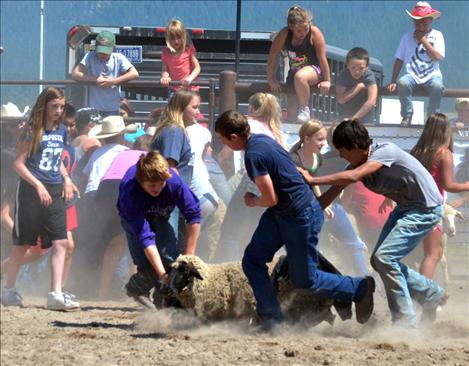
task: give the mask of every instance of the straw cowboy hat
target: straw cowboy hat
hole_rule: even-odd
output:
[[[415,4],[414,8],[410,12],[406,9],[407,14],[412,18],[418,20],[430,17],[434,19],[436,19],[440,17],[441,16],[441,12],[432,8],[429,3],[421,1]]]
[[[127,126],[126,127],[122,116],[108,116],[102,120],[102,124],[96,126],[91,129],[88,134],[89,136],[94,137],[98,139],[102,139],[110,137],[127,133],[133,133],[137,131],[137,125],[133,124]]]

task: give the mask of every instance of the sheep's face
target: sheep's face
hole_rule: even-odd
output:
[[[446,234],[451,237],[455,235],[456,233],[456,218],[457,218],[462,221],[466,221],[466,219],[462,213],[449,205],[445,205],[444,208],[442,221],[443,223],[443,228]]]
[[[173,265],[172,269],[169,275],[169,286],[175,293],[179,293],[185,289],[189,284],[193,282],[194,278],[201,280],[203,279],[198,270],[190,264],[186,262],[181,261]]]

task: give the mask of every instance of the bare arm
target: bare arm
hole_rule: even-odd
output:
[[[168,276],[163,265],[160,255],[156,246],[157,245],[151,245],[145,248],[144,247],[144,252],[149,261],[152,265],[156,272],[159,278],[165,283],[167,283]]]
[[[192,64],[193,68],[193,69],[190,75],[186,78],[184,79],[186,80],[190,83],[199,75],[201,70],[200,65],[195,53],[193,55],[192,53],[190,60]]]
[[[400,72],[403,64],[403,60],[396,58],[394,63],[393,68],[392,74],[391,81],[387,88],[389,92],[393,92],[395,91],[397,87],[396,82]]]
[[[380,169],[383,165],[380,163],[373,161],[368,161],[354,169],[344,171],[329,175],[318,177],[313,177],[309,175],[304,175],[302,171],[302,173],[306,180],[310,185],[346,185],[354,183],[375,172]]]
[[[469,180],[463,183],[459,183],[454,181],[453,168],[453,156],[450,150],[445,149],[441,154],[440,163],[441,169],[440,174],[442,185],[445,190],[452,193],[465,192],[469,191]]]
[[[324,94],[329,92],[330,86],[330,72],[329,65],[327,60],[326,51],[326,42],[322,33],[318,27],[313,26],[311,27],[312,33],[312,39],[313,43],[319,63],[320,68],[322,73],[322,81],[318,85],[320,92]]]
[[[375,107],[377,99],[378,91],[377,85],[375,84],[374,84],[367,87],[368,91],[368,96],[366,101],[365,102],[352,118],[359,119],[363,118],[365,116]]]
[[[279,55],[285,43],[288,31],[288,29],[284,28],[279,32],[273,40],[269,53],[268,59],[267,70],[267,79],[270,86],[272,92],[276,93],[281,91],[280,84],[275,78],[275,72],[277,65]]]
[[[352,99],[363,90],[367,87],[362,83],[358,83],[355,87],[347,91],[345,87],[344,86],[336,85],[336,97],[339,104],[344,104],[351,100]]]
[[[320,204],[323,209],[327,208],[340,194],[342,191],[346,186],[347,185],[332,185],[325,193],[318,197],[318,200]]]
[[[443,55],[436,50],[431,44],[426,37],[426,35],[416,31],[415,33],[414,31],[414,36],[424,47],[431,58],[436,61],[439,61],[443,59]]]
[[[25,162],[29,153],[31,143],[27,141],[20,141],[18,145],[16,157],[13,163],[13,167],[14,169],[20,177],[33,186],[36,190],[41,202],[41,204],[47,207],[52,203],[52,199],[49,193],[41,181],[36,178],[29,170],[26,166]]]
[[[85,81],[96,82],[98,78],[89,74],[88,74],[86,69],[82,64],[78,64],[73,70],[72,73],[72,79],[78,81]]]
[[[246,193],[244,197],[245,203],[248,207],[271,207],[275,206],[278,202],[278,198],[273,186],[273,184],[270,175],[267,175],[255,177],[255,181],[256,185],[259,189],[261,196],[259,197],[249,192]]]
[[[201,226],[200,223],[194,223],[192,224],[186,223],[186,240],[183,254],[188,255],[195,255],[196,247],[198,238],[199,238]]]
[[[160,82],[162,85],[166,85],[167,86],[171,80],[168,70],[168,68],[165,62],[162,62],[162,70]]]

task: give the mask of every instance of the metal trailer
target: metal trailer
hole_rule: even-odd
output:
[[[96,34],[105,29],[114,33],[116,37],[117,50],[127,55],[139,72],[142,80],[159,80],[162,68],[161,61],[161,51],[166,45],[164,35],[165,27],[97,26],[78,25],[71,28],[67,35],[66,78],[71,78],[71,73],[76,64],[80,62],[85,53],[94,48]],[[218,87],[219,72],[227,70],[234,71],[236,60],[236,32],[232,31],[192,28],[187,30],[196,49],[201,68],[200,80],[215,79]],[[276,32],[241,32],[238,75],[238,81],[245,81],[266,83],[267,79],[266,74],[268,56],[272,39]],[[128,84],[122,86],[123,96],[129,99],[135,108],[138,116],[146,116],[149,111],[166,103],[167,89],[155,82],[155,86],[139,86]],[[337,107],[334,93],[327,95],[319,95],[313,92],[310,103],[315,117],[327,122],[335,120]],[[345,67],[345,58],[347,51],[333,46],[327,45],[327,55],[331,72],[331,81],[333,85],[337,76]],[[73,104],[79,107],[87,105],[87,86],[78,85],[67,88],[67,95]],[[383,66],[379,60],[370,58],[370,67],[376,75],[378,87],[383,85]],[[284,82],[288,71],[288,61],[286,55],[281,55],[276,73],[279,80]],[[238,107],[241,112],[247,112],[248,93],[238,93],[237,97]],[[207,114],[208,86],[201,86],[200,91],[202,99],[202,113]],[[378,124],[381,107],[380,97],[378,100],[374,122]],[[281,97],[281,104],[285,105],[285,98]],[[215,102],[218,106],[218,92]]]

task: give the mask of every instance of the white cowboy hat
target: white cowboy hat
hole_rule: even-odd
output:
[[[154,135],[156,131],[156,126],[151,126],[146,129],[145,134],[150,136],[154,136]]]
[[[102,139],[122,134],[129,133],[135,133],[137,130],[137,125],[133,124],[127,126],[126,127],[122,116],[108,116],[102,120],[102,124],[96,126],[91,129],[88,134],[89,136],[94,137],[98,139]]]
[[[422,2],[417,2],[414,7],[410,12],[406,9],[407,14],[414,19],[418,20],[430,17],[434,19],[440,18],[441,14],[442,13],[437,10],[432,8],[429,3],[421,1]]]

